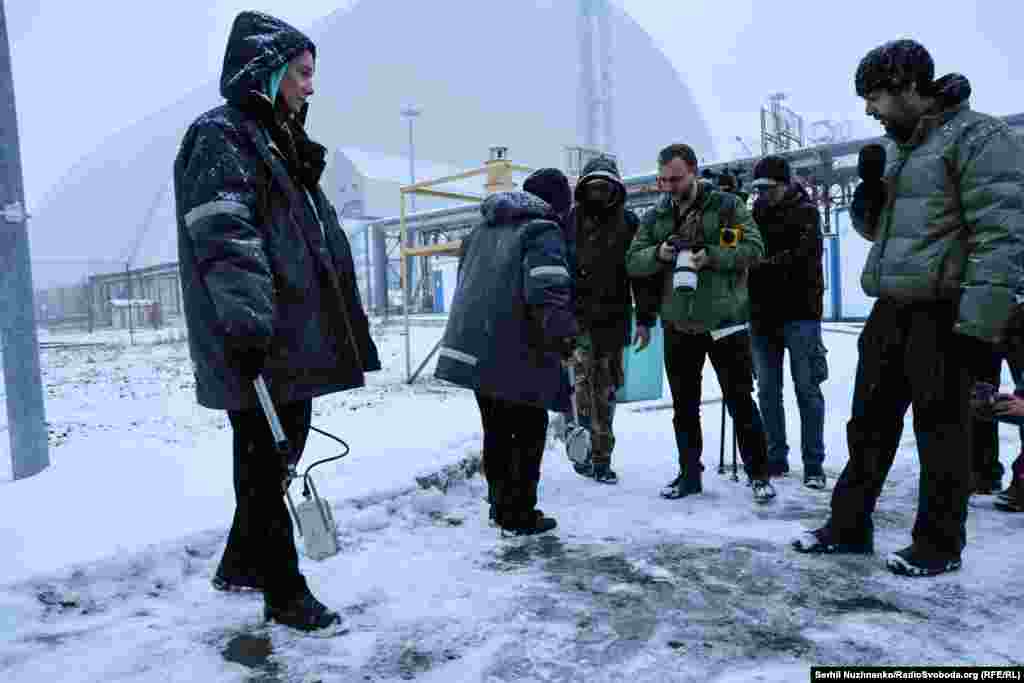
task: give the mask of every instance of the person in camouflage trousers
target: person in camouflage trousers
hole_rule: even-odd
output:
[[[575,204],[566,221],[570,237],[570,259],[575,271],[574,308],[580,331],[571,361],[575,374],[575,388],[581,424],[590,430],[592,449],[590,462],[573,464],[578,473],[601,483],[614,484],[619,480],[610,464],[615,441],[612,425],[617,388],[624,384],[622,352],[630,343],[630,327],[634,297],[638,304],[635,342],[639,351],[648,345],[655,318],[656,297],[649,294],[650,282],[644,279],[631,279],[626,271],[626,253],[639,225],[639,220],[633,211],[625,207],[626,191],[614,159],[602,155],[587,163],[575,189]]]
[[[573,464],[577,473],[601,483],[615,484],[618,480],[617,473],[611,469],[611,455],[616,443],[612,426],[615,409],[616,389],[624,384],[621,350],[618,354],[595,351],[590,334],[584,334],[577,338],[577,345],[571,361],[575,375],[575,387],[580,423],[591,432],[591,452],[589,462]],[[643,337],[640,343],[645,347],[649,340],[649,328],[644,328]]]

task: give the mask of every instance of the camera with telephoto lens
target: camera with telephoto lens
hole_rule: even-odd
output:
[[[676,250],[676,259],[673,271],[673,288],[678,291],[692,291],[696,289],[698,284],[698,273],[693,267],[693,255],[704,247],[703,243],[698,243],[677,234],[668,238],[668,244]]]

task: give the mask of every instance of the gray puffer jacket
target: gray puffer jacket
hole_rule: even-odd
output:
[[[993,117],[972,111],[967,102],[971,88],[965,77],[953,73],[939,80],[938,111],[923,117],[908,142],[888,144],[885,177],[887,200],[876,226],[855,222],[854,228],[873,243],[862,274],[862,287],[869,296],[905,301],[959,300],[958,332],[989,341],[1001,341],[1015,303],[1014,294],[1021,279],[1021,263],[1024,252],[1024,147],[1005,123]]]

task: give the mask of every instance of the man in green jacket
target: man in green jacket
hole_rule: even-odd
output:
[[[690,146],[676,143],[660,151],[658,158],[658,186],[666,195],[644,217],[627,254],[627,269],[631,277],[647,277],[663,273],[660,314],[665,332],[665,363],[673,399],[674,425],[680,468],[678,476],[661,491],[664,498],[675,499],[702,492],[701,466],[702,436],[700,417],[702,374],[705,358],[709,355],[722,389],[724,403],[735,422],[740,450],[756,502],[772,501],[776,493],[768,480],[766,444],[761,415],[752,397],[753,377],[748,325],[749,309],[746,283],[748,267],[763,255],[763,240],[746,207],[735,195],[717,190],[711,183],[697,179],[697,157]]]
[[[1006,333],[1020,276],[1024,234],[1024,149],[1003,121],[970,110],[968,80],[957,73],[934,80],[933,60],[923,46],[911,40],[898,40],[873,49],[861,61],[854,80],[857,94],[866,100],[866,113],[882,122],[891,141],[872,174],[863,163],[851,211],[854,227],[873,243],[860,280],[865,293],[877,299],[861,335],[851,417],[847,427],[849,459],[833,491],[830,520],[824,526],[794,541],[796,550],[808,553],[873,553],[872,513],[900,443],[906,410],[912,405],[920,471],[919,504],[910,545],[890,556],[886,564],[896,575],[927,576],[959,569],[966,536],[967,499],[969,494],[968,399],[973,380],[983,375],[994,348]]]

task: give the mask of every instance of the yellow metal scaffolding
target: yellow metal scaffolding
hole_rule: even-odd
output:
[[[440,347],[440,340],[413,374],[412,369],[410,323],[410,306],[411,284],[407,267],[407,257],[448,254],[453,255],[458,253],[461,247],[461,240],[420,247],[407,246],[407,196],[412,194],[479,203],[488,195],[498,191],[509,190],[515,187],[510,178],[513,172],[533,172],[532,168],[512,163],[505,158],[506,147],[492,147],[490,160],[483,166],[460,173],[430,180],[426,180],[400,187],[400,245],[401,261],[400,265],[405,339],[406,382],[410,384]],[[480,195],[436,189],[437,186],[482,175],[487,175],[486,195]]]

